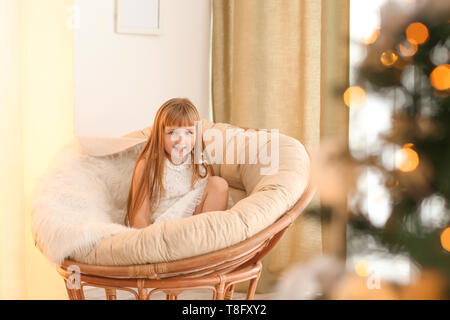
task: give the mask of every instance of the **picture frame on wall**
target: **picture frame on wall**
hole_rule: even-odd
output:
[[[120,34],[154,35],[158,35],[162,34],[161,3],[162,5],[163,0],[116,0],[115,27],[115,31]]]

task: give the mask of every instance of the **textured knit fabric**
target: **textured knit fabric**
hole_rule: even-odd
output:
[[[159,199],[159,203],[156,209],[151,214],[150,219],[151,223],[156,223],[164,221],[174,220],[184,218],[191,216],[202,199],[204,191],[209,175],[204,178],[199,177],[192,189],[191,184],[193,167],[190,156],[185,161],[177,165],[173,164],[167,157],[165,160],[165,165],[163,179],[163,183],[165,190],[165,194]],[[233,203],[229,194],[228,204],[228,208],[232,207]],[[200,166],[201,176],[206,173],[204,167]]]

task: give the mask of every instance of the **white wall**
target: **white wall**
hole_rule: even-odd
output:
[[[157,110],[164,102],[173,97],[187,97],[196,105],[202,118],[210,119],[210,24],[211,18],[210,11],[211,5],[210,0],[161,0],[161,7],[163,34],[151,36],[118,34],[114,31],[115,0],[74,0],[74,6],[79,9],[79,28],[74,30],[74,70],[75,102],[75,136],[119,136],[152,124]]]

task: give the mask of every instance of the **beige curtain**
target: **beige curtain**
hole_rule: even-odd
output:
[[[213,0],[212,68],[212,98],[214,122],[225,122],[244,127],[276,129],[299,140],[310,150],[319,145],[321,139],[331,135],[348,135],[348,111],[340,97],[335,95],[336,90],[348,85],[348,54],[349,0]],[[295,262],[305,260],[329,250],[345,250],[345,228],[330,228],[314,218],[309,218],[305,215],[299,218],[263,262],[263,272],[256,292],[262,293],[270,291],[282,272]],[[310,206],[318,206],[319,201],[317,196]],[[341,245],[329,246],[339,240]]]

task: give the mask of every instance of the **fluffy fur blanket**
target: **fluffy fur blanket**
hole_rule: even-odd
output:
[[[112,235],[131,230],[122,224],[123,219],[126,212],[126,203],[136,158],[144,144],[139,144],[122,152],[116,154],[95,157],[84,153],[77,138],[73,139],[55,158],[50,167],[39,183],[32,204],[32,231],[36,245],[49,260],[58,264],[78,250],[91,246],[103,238]]]

